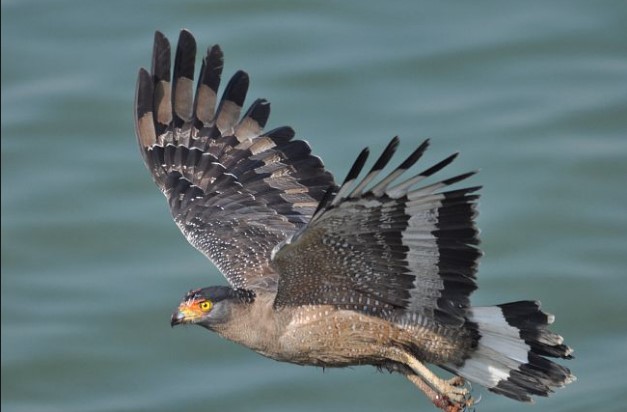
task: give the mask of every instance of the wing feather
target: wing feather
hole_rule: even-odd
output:
[[[333,177],[304,141],[294,140],[293,129],[284,126],[263,134],[270,112],[270,104],[264,99],[257,99],[240,119],[249,83],[248,74],[239,70],[230,80],[218,104],[217,96],[223,64],[223,55],[219,46],[210,47],[204,57],[195,91],[193,86],[196,43],[190,32],[184,30],[180,33],[172,71],[170,43],[161,32],[155,34],[151,72],[140,69],[136,94],[136,131],[141,153],[154,181],[166,196],[173,218],[189,242],[214,262],[234,287],[276,289],[277,276],[270,264],[270,253],[275,246],[307,223],[328,187],[334,187]]]
[[[206,129],[212,127],[215,113],[217,99],[217,95],[223,68],[223,53],[218,44],[208,48],[206,55],[203,59],[194,101],[194,116],[195,120],[194,125],[198,130],[205,128]]]
[[[330,304],[379,316],[397,318],[409,313],[435,320],[441,324],[462,325],[469,302],[469,296],[475,288],[476,265],[480,255],[478,233],[474,223],[478,187],[443,191],[448,186],[470,177],[476,172],[466,173],[415,189],[414,184],[434,174],[452,162],[457,154],[450,156],[419,174],[390,188],[392,184],[420,158],[428,146],[428,141],[424,142],[398,167],[368,190],[363,191],[390,159],[398,143],[395,137],[362,181],[355,184],[357,176],[363,167],[367,151],[362,151],[339,191],[329,191],[308,225],[296,233],[274,252],[273,262],[280,274],[275,306],[314,304]],[[418,322],[419,316],[406,317]]]

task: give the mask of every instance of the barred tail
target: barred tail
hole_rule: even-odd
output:
[[[563,338],[547,329],[554,320],[554,316],[541,311],[539,302],[527,301],[520,301],[488,307],[472,307],[467,318],[470,328],[476,329],[478,338],[476,348],[462,364],[446,366],[470,381],[480,384],[491,391],[519,401],[532,402],[531,395],[547,396],[557,387],[561,387],[577,379],[566,367],[556,364],[545,357],[572,359],[572,349],[563,344]]]

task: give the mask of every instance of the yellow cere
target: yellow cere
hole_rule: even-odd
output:
[[[213,306],[211,301],[207,300],[200,302],[199,305],[200,309],[204,312],[208,312],[212,307]]]

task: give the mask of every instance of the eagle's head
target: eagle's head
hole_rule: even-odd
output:
[[[172,314],[171,321],[171,326],[182,324],[197,324],[205,327],[209,329],[213,329],[217,326],[230,320],[232,305],[252,303],[256,295],[252,291],[243,289],[235,289],[225,286],[212,286],[206,288],[190,290],[179,305],[177,310]]]

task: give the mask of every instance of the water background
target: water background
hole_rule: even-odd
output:
[[[541,299],[545,309],[558,315],[555,327],[576,350],[577,359],[568,363],[580,380],[532,407],[485,392],[478,411],[623,411],[627,402],[627,5],[622,1],[485,2],[349,1],[68,1],[2,0],[2,306],[2,408],[3,412],[198,411],[434,411],[428,400],[401,376],[378,373],[371,367],[330,370],[276,363],[196,327],[169,329],[169,315],[188,288],[225,283],[218,271],[186,242],[170,218],[166,203],[146,172],[135,144],[132,104],[138,67],[149,66],[154,29],[162,30],[175,42],[179,28],[189,28],[197,37],[200,50],[213,43],[221,44],[226,54],[225,75],[242,68],[252,76],[249,100],[264,96],[274,104],[269,126],[292,125],[340,180],[363,145],[379,152],[396,133],[402,137],[401,151],[409,152],[425,137],[433,138],[426,162],[434,162],[457,150],[463,154],[443,176],[481,168],[469,184],[483,184],[480,221],[484,252],[474,303],[489,304],[528,298]]]

